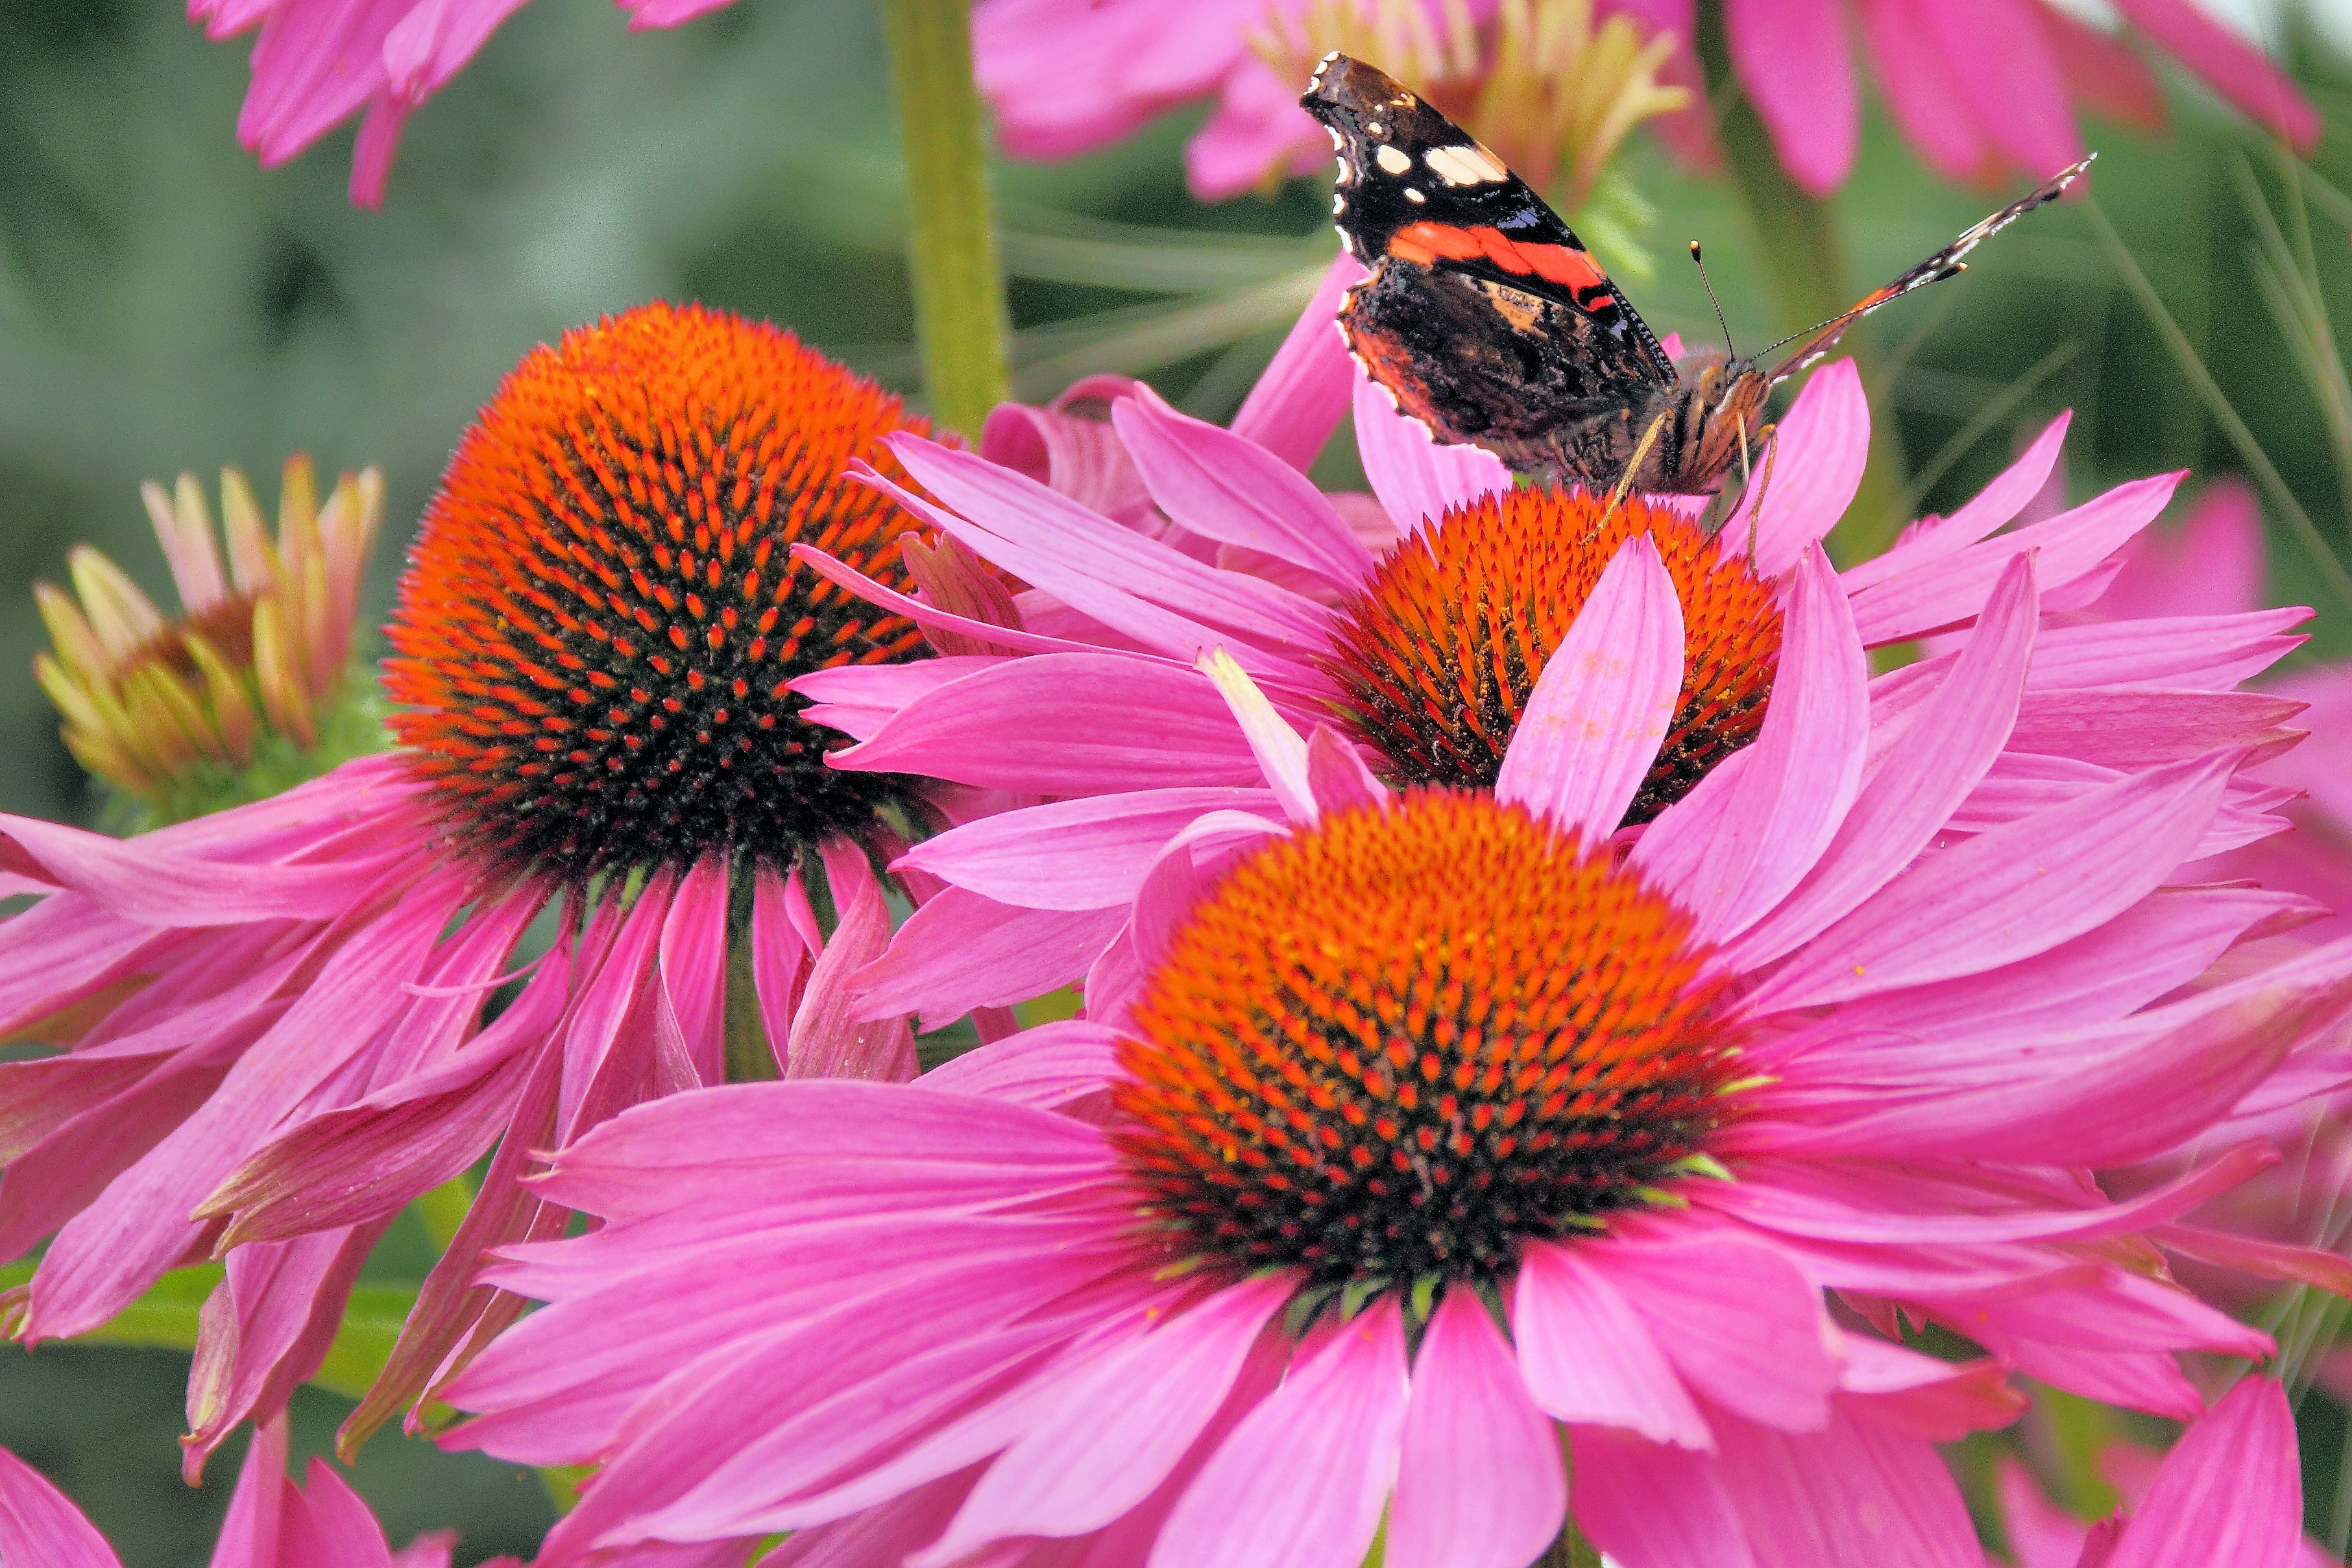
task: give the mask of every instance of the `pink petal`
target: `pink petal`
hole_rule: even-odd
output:
[[[1374,806],[1387,800],[1389,792],[1365,763],[1358,747],[1329,726],[1317,726],[1307,742],[1307,780],[1311,794],[1320,810],[1341,810]]]
[[[1957,1442],[1972,1433],[2007,1427],[2029,1407],[2026,1398],[2009,1385],[2009,1369],[1996,1360],[1984,1357],[1955,1364],[1864,1335],[1852,1335],[1843,1341],[1843,1404],[1863,1419],[1934,1442]]]
[[[2303,1551],[2303,1498],[2294,1423],[2285,1395],[2277,1381],[2250,1375],[2185,1433],[2168,1456],[2104,1568],[2167,1568],[2184,1563],[2231,1564],[2231,1568],[2294,1568]]]
[[[2168,123],[2164,90],[2148,66],[2124,39],[2043,5],[2037,8],[2037,17],[2072,91],[2083,107],[2095,116],[2110,119],[2147,136],[2161,135]],[[2071,1553],[2065,1568],[2074,1568]]]
[[[1308,825],[1317,821],[1318,809],[1307,774],[1307,743],[1286,722],[1238,664],[1220,648],[1202,655],[1200,667],[1227,705],[1257,760],[1263,777],[1288,819],[1295,824]]]
[[[1982,183],[1998,172],[1998,162],[1978,114],[1979,107],[1962,89],[1928,31],[1928,14],[1938,0],[1862,0],[1862,24],[1885,106],[1905,137],[1937,173],[1955,183]]]
[[[1842,185],[1852,167],[1859,135],[1859,90],[1847,42],[1843,7],[1834,0],[1728,0],[1723,16],[1729,49],[1743,89],[1772,136],[1781,162],[1796,183],[1815,196],[1825,196]]]
[[[1155,1490],[1218,1413],[1265,1325],[1296,1287],[1286,1276],[1263,1276],[1234,1285],[1171,1315],[1164,1325],[1111,1353],[1066,1385],[1049,1408],[989,1466],[953,1523],[928,1554],[933,1562],[953,1562],[978,1546],[1014,1536],[1075,1536],[1108,1525]]]
[[[1570,1431],[1574,1518],[1594,1545],[1628,1568],[1756,1568],[1732,1496],[1710,1457],[1649,1442],[1627,1433],[1594,1427],[1574,1427]]]
[[[834,765],[871,771],[909,772],[982,787],[1052,795],[1077,795],[1185,786],[1260,786],[1260,765],[1214,687],[1197,673],[1108,654],[1055,654],[1013,660],[974,674],[907,706],[868,740],[834,754]],[[1035,744],[1041,733],[1056,737],[1050,748]]]
[[[754,869],[751,943],[752,978],[764,1037],[779,1071],[784,1068],[792,1025],[814,955],[824,946],[796,865],[788,879],[779,876],[772,866],[761,861]]]
[[[1653,1440],[1696,1449],[1713,1446],[1708,1427],[1642,1316],[1611,1281],[1609,1271],[1584,1259],[1575,1246],[1538,1241],[1527,1247],[1513,1291],[1511,1319],[1522,1374],[1536,1406],[1563,1422],[1618,1427]]]
[[[399,827],[388,822],[385,841],[365,855],[309,864],[246,864],[176,852],[142,838],[121,841],[35,819],[0,815],[0,868],[86,895],[110,913],[140,924],[156,926],[226,925],[277,918],[331,920],[350,911],[355,886],[364,886],[381,868],[406,856],[406,847],[398,844]]]
[[[1756,968],[1817,935],[1885,884],[1924,850],[2002,749],[2013,723],[2039,617],[2030,558],[2020,558],[1998,584],[1974,633],[1936,694],[1933,706],[1903,730],[1885,762],[1860,792],[1821,859],[1790,897],[1735,941],[1729,961],[1742,968]]]
[[[1994,1481],[2000,1502],[2000,1520],[2013,1555],[2021,1568],[2076,1568],[2091,1529],[2087,1523],[2052,1502],[2019,1458],[2006,1455],[1999,1461]]]
[[[1940,560],[1989,536],[2016,518],[2041,492],[2055,466],[2071,418],[2071,410],[2053,418],[2012,465],[1948,517],[1926,519],[1912,528],[1902,540],[1884,553],[1853,565],[1840,579],[1852,594]]]
[[[1985,970],[2039,953],[2101,924],[2152,891],[2185,859],[2220,802],[2236,758],[2227,754],[2139,774],[1936,853],[1881,889],[1762,983],[1748,1003],[1758,1011],[1809,1006]]]
[[[2117,6],[2132,26],[2249,115],[2275,129],[2301,152],[2309,152],[2321,134],[2321,120],[2287,75],[2254,47],[2184,0],[2116,0]]]
[[[881,887],[857,845],[832,837],[820,846],[837,924],[817,957],[792,1025],[783,1069],[786,1079],[841,1078],[898,1082],[913,1077],[917,1069],[912,1036],[902,1010],[876,1009],[867,994],[866,971],[883,956],[891,940],[890,914]]]
[[[97,1530],[58,1490],[16,1456],[0,1448],[0,1561],[41,1568],[121,1568],[118,1558]]]
[[[1113,422],[1160,508],[1181,526],[1209,538],[1268,554],[1310,571],[1334,591],[1349,591],[1371,572],[1374,559],[1323,496],[1299,471],[1239,434],[1183,415],[1139,382],[1133,395],[1113,406]]]
[[[885,953],[851,976],[856,1016],[882,1019],[919,1012],[926,1028],[937,1027],[979,1007],[1011,1006],[1054,990],[1082,977],[1127,918],[1125,908],[1066,911],[1008,907],[962,889],[951,888],[928,903],[906,922]]]
[[[1776,578],[1792,568],[1842,518],[1858,488],[1867,458],[1870,425],[1869,409],[1853,361],[1845,358],[1814,371],[1778,427],[1777,451],[1770,459],[1769,485],[1759,470],[1751,482],[1755,499],[1745,496],[1718,537],[1718,549],[1727,555],[1746,555],[1753,531],[1756,572]]]
[[[1366,477],[1388,515],[1405,535],[1435,522],[1446,513],[1490,495],[1507,494],[1515,482],[1501,460],[1475,445],[1439,444],[1426,424],[1400,412],[1392,396],[1359,370],[1354,382],[1353,410],[1358,446]]]
[[[281,1415],[257,1425],[244,1458],[211,1562],[214,1568],[273,1568],[279,1562],[287,1500],[294,1491],[285,1476],[288,1449],[288,1419]]]
[[[1055,802],[981,819],[918,843],[898,862],[1003,904],[1030,907],[1076,910],[1120,906],[1132,900],[1151,861],[1179,830],[1207,812],[1226,809],[1263,813],[1275,805],[1271,791],[1261,789],[1201,788],[1142,790]]]
[[[1368,276],[1360,263],[1343,251],[1335,256],[1318,287],[1232,420],[1231,429],[1302,472],[1311,465],[1349,407],[1355,366],[1336,327],[1337,312],[1344,291]]]
[[[2116,618],[2229,614],[2260,609],[2263,602],[2266,554],[2261,508],[2251,488],[2242,481],[2229,476],[2210,485],[2178,528],[2151,528],[2129,546],[2124,569],[2098,601],[2098,612]]]
[[[1711,940],[1737,933],[1768,913],[1811,869],[1837,831],[1858,789],[1869,728],[1866,661],[1832,570],[1818,545],[1811,546],[1789,584],[1781,659],[1759,737],[1735,771],[1720,769],[1651,824],[1629,861],[1694,917],[1696,935]]]
[[[1084,378],[1058,395],[1048,408],[1005,402],[991,411],[983,425],[979,450],[988,461],[1017,471],[1103,515],[1123,522],[1139,522],[1150,517],[1150,502],[1142,480],[1107,416],[1110,405],[1139,385],[1129,377],[1107,375]]]
[[[188,1435],[183,1439],[184,1479],[195,1486],[209,1455],[236,1425],[248,1418],[268,1419],[281,1411],[294,1386],[317,1370],[339,1325],[352,1282],[387,1221],[373,1225],[320,1231],[284,1242],[257,1243],[235,1249],[227,1257],[226,1273],[200,1310],[200,1332],[187,1390]]]
[[[1717,1421],[1721,1445],[1717,1464],[1742,1515],[1758,1568],[1982,1568],[1984,1555],[1951,1475],[1931,1443],[1866,1425],[1840,1407],[1824,1432],[1790,1435],[1727,1416]]]
[[[1976,108],[1978,121],[2017,169],[2030,178],[2044,179],[2081,159],[2083,148],[2066,87],[2030,0],[1979,0],[1967,6],[1928,5],[1923,8],[1929,36],[1940,49],[1942,63]]]
[[[1330,1329],[1301,1350],[1289,1377],[1226,1438],[1178,1502],[1154,1545],[1148,1568],[1357,1568],[1375,1536],[1395,1475],[1408,1394],[1402,1317],[1394,1300],[1383,1298],[1351,1322]]]
[[[1828,1398],[1838,1379],[1838,1368],[1821,1292],[1785,1256],[1761,1241],[1726,1234],[1657,1244],[1596,1244],[1591,1255],[1615,1289],[1639,1312],[1687,1385],[1708,1399],[1748,1417],[1790,1430],[1817,1430],[1828,1419]]]
[[[1640,533],[1619,548],[1558,647],[1544,664],[1505,753],[1495,789],[1498,800],[1521,806],[1590,843],[1603,840],[1619,826],[1654,761],[1675,711],[1684,674],[1684,625],[1678,596],[1653,540]]]
[[[1958,624],[1977,614],[2011,558],[2032,549],[2041,550],[2035,571],[2048,608],[2052,591],[2094,570],[2161,511],[2181,476],[2173,474],[2129,482],[2058,517],[1962,549],[1928,568],[1908,570],[1904,576],[1853,593],[1853,613],[1862,640],[1870,647]]]
[[[814,547],[804,544],[793,547],[792,559],[821,577],[882,608],[905,615],[928,631],[945,633],[934,644],[945,648],[953,641],[983,653],[1091,652],[1100,644],[1003,626],[949,612],[920,598],[898,592]],[[973,653],[951,653],[948,658],[926,660],[918,664],[839,666],[814,671],[793,681],[793,689],[822,702],[842,703],[845,689],[865,697],[871,689],[884,689],[891,680],[919,683],[919,690],[935,684],[927,666],[942,664],[961,674],[980,666]],[[866,732],[828,717],[827,721],[856,736]]]
[[[1386,1568],[1520,1568],[1536,1559],[1559,1532],[1566,1512],[1567,1490],[1557,1429],[1531,1403],[1509,1347],[1475,1291],[1450,1289],[1429,1322],[1413,1365],[1411,1396],[1403,1427],[1400,1473],[1388,1522]]]
[[[1066,1019],[1021,1031],[956,1057],[923,1076],[925,1084],[978,1097],[994,1098],[1050,1110],[1102,1092],[1116,1078],[1118,1032],[1106,1024],[1090,1019]]]

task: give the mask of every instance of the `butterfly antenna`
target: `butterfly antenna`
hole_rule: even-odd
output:
[[[1700,243],[1694,238],[1689,245],[1691,257],[1698,270],[1706,291],[1716,314],[1730,357],[1737,360],[1738,356],[1723,312],[1703,263]]]
[[[1755,357],[1760,361],[1780,347],[1864,315],[1889,297],[1883,291],[1850,308],[1807,329],[1790,334],[1768,346]],[[1946,280],[1968,270],[1968,262],[1955,261],[1931,277],[1911,287],[1917,287]],[[1911,292],[1910,287],[1900,292]]]

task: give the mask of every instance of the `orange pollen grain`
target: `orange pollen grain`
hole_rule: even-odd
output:
[[[1659,549],[1679,597],[1685,628],[1685,674],[1675,718],[1627,819],[1643,822],[1685,794],[1717,762],[1753,739],[1760,725],[1781,644],[1781,617],[1769,591],[1736,551],[1727,557],[1696,523],[1633,497],[1615,507],[1580,489],[1519,487],[1457,510],[1392,548],[1366,584],[1342,603],[1332,651],[1323,666],[1340,690],[1339,709],[1352,733],[1384,756],[1396,780],[1489,789],[1535,681],[1624,540],[1646,532]]]
[[[394,653],[384,666],[396,733],[462,844],[506,862],[581,878],[616,869],[685,864],[715,849],[784,858],[829,832],[856,827],[906,793],[907,780],[828,769],[824,755],[844,738],[804,721],[786,683],[823,666],[906,661],[926,651],[918,627],[862,602],[792,559],[794,544],[812,544],[894,588],[911,590],[898,548],[913,520],[883,495],[847,477],[855,459],[897,475],[882,437],[928,429],[891,395],[768,325],[706,308],[653,303],[578,329],[525,357],[463,437],[424,519],[388,633]]]
[[[1407,1283],[1429,1275],[1494,1278],[1508,1270],[1527,1239],[1571,1234],[1643,1200],[1727,1118],[1738,1052],[1716,1017],[1720,990],[1685,916],[1632,873],[1516,807],[1468,791],[1417,788],[1381,806],[1335,813],[1255,852],[1202,899],[1152,974],[1121,1046],[1119,1147],[1151,1210],[1184,1234],[1186,1249],[1244,1268],[1298,1267],[1316,1279]]]

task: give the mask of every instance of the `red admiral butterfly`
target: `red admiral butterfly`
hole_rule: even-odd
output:
[[[1476,444],[1517,469],[1602,487],[1628,484],[1645,492],[1710,492],[1768,431],[1760,418],[1769,390],[1822,357],[1853,319],[1900,296],[1965,270],[1961,257],[1989,235],[2060,193],[2090,162],[2084,158],[1807,335],[1802,345],[1768,371],[1751,360],[1706,352],[1685,357],[1692,373],[1681,377],[1657,339],[1560,217],[1493,154],[1421,99],[1380,70],[1337,52],[1323,59],[1301,104],[1329,130],[1339,158],[1334,218],[1343,242],[1372,274],[1349,290],[1338,319],[1351,349],[1370,375],[1444,442]]]

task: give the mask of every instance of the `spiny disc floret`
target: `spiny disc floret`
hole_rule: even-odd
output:
[[[1339,711],[1353,734],[1385,758],[1394,780],[1489,789],[1535,682],[1622,544],[1646,532],[1661,552],[1679,597],[1685,627],[1685,672],[1677,715],[1626,820],[1645,822],[1757,734],[1777,664],[1781,631],[1780,610],[1743,558],[1676,513],[1631,497],[1613,507],[1579,488],[1522,487],[1457,510],[1394,546],[1368,581],[1341,604],[1332,652],[1323,665],[1340,691]]]
[[[1177,1249],[1244,1269],[1297,1267],[1317,1281],[1407,1284],[1431,1275],[1493,1279],[1513,1267],[1526,1240],[1590,1229],[1667,1183],[1725,1119],[1736,1054],[1713,1015],[1717,988],[1685,917],[1636,878],[1517,807],[1467,792],[1419,789],[1381,806],[1337,813],[1264,849],[1233,871],[1194,910],[1152,975],[1121,1049],[1120,1146],[1153,1214],[1173,1228]]]
[[[845,472],[860,457],[894,471],[881,436],[922,426],[892,396],[801,345],[788,332],[719,311],[655,303],[577,330],[525,358],[467,434],[425,518],[390,632],[387,689],[408,708],[394,720],[420,775],[434,784],[460,841],[509,864],[573,877],[690,861],[719,849],[783,859],[830,832],[856,828],[909,789],[900,778],[828,769],[823,756],[841,737],[806,723],[788,683],[818,667],[906,660],[926,652],[919,628],[852,597],[791,558],[793,544],[810,543],[896,588],[908,588],[897,549],[908,515]]]

